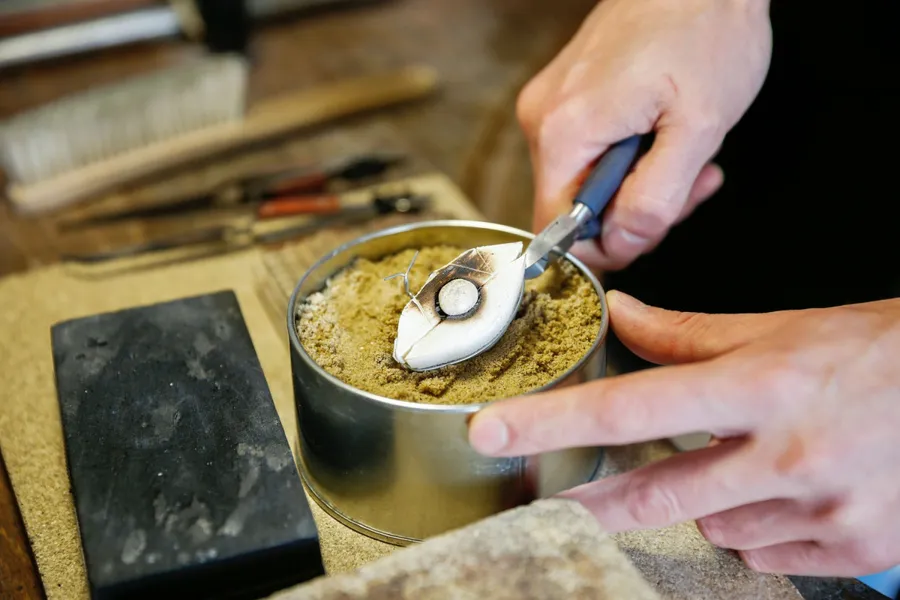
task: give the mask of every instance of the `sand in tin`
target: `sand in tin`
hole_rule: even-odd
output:
[[[385,282],[384,277],[407,270],[415,250],[406,250],[377,260],[358,259],[330,279],[323,290],[312,295],[298,307],[297,327],[301,343],[313,359],[329,373],[353,387],[393,399],[430,404],[468,404],[515,396],[545,385],[569,369],[591,349],[600,328],[602,310],[599,298],[590,282],[568,261],[558,261],[538,278],[526,282],[524,295],[518,314],[500,341],[484,354],[465,362],[424,373],[413,372],[397,363],[392,356],[393,344],[401,311],[409,300],[400,278]],[[415,294],[431,273],[449,263],[466,249],[452,246],[435,246],[421,249],[410,274],[410,288]]]

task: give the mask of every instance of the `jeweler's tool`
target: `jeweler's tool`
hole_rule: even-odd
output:
[[[621,185],[636,160],[643,136],[632,136],[609,148],[589,174],[574,201],[574,206],[570,212],[557,218],[540,232],[529,245],[525,254],[525,279],[535,278],[545,271],[551,259],[551,253],[559,252],[558,256],[568,251],[576,241],[594,238],[600,234],[600,216]]]

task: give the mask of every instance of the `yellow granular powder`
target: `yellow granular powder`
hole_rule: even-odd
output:
[[[384,281],[384,277],[407,270],[415,250],[407,250],[378,260],[358,259],[330,279],[322,291],[311,295],[298,309],[297,324],[300,341],[311,357],[330,374],[356,388],[388,398],[413,402],[439,404],[469,404],[515,396],[545,385],[569,369],[588,352],[595,340],[601,324],[601,303],[591,283],[568,261],[557,262],[538,278],[526,282],[524,295],[518,314],[499,342],[487,352],[462,363],[423,373],[412,372],[395,361],[392,352],[400,315],[409,298],[404,292],[402,278]],[[414,294],[421,288],[430,273],[446,265],[466,249],[456,247],[436,246],[421,249],[410,274],[410,289]]]

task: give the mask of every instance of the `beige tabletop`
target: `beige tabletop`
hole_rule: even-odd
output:
[[[281,281],[298,280],[303,271],[302,260],[291,263],[278,259],[283,256],[299,256],[311,261],[347,237],[359,235],[353,230],[323,232],[304,241],[300,255],[289,246],[278,252],[255,248],[206,259],[147,268],[109,275],[110,269],[87,271],[62,265],[50,266],[0,280],[0,331],[4,332],[0,346],[0,368],[5,380],[0,389],[0,443],[48,597],[74,599],[88,595],[65,459],[62,432],[57,406],[50,341],[50,326],[62,320],[225,289],[235,291],[289,440],[297,435],[292,402],[287,338],[283,329],[287,299],[279,297]],[[352,534],[314,508],[329,569],[345,570],[388,552],[392,547]],[[481,218],[448,178],[438,175],[428,175],[404,181],[403,187],[433,195],[441,212],[460,218]],[[366,199],[363,193],[348,195],[349,201]],[[392,219],[382,219],[382,227]]]

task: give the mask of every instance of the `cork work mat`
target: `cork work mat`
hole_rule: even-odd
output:
[[[237,296],[289,440],[296,434],[285,323],[286,297],[307,267],[322,254],[368,230],[380,228],[411,218],[396,215],[382,218],[363,227],[322,232],[278,249],[251,249],[196,261],[177,263],[91,278],[59,264],[0,281],[0,332],[0,368],[5,380],[0,389],[0,443],[49,599],[86,599],[88,592],[67,472],[54,383],[49,327],[57,321],[231,288]],[[621,546],[666,599],[702,599],[706,598],[759,599],[799,598],[794,589],[784,578],[761,576],[744,569],[736,558],[705,543],[692,523],[656,532],[638,532],[617,538]],[[393,551],[395,547],[359,535],[334,521],[310,501],[321,537],[324,562],[329,574],[351,570]],[[447,178],[428,173],[405,181],[402,185],[417,192],[431,193],[436,202],[429,212],[414,218],[463,218],[480,220],[480,215]],[[608,451],[603,474],[618,472],[670,455],[673,449],[665,445],[647,444]]]
[[[256,248],[197,261],[184,262],[97,278],[57,265],[0,280],[0,331],[4,332],[0,346],[0,368],[5,380],[0,389],[0,443],[49,599],[85,599],[88,593],[67,472],[54,383],[49,327],[58,321],[225,289],[235,290],[278,410],[290,440],[296,431],[291,394],[289,355],[284,327],[286,300],[282,302],[276,326],[273,290],[270,267],[280,263],[275,259],[265,260],[266,251]],[[340,540],[339,525],[331,521],[312,504],[320,529],[327,568],[344,571],[387,552],[392,548],[358,536],[358,544],[346,554],[347,544]],[[449,180],[440,175],[428,174],[404,181],[405,188],[431,194],[435,201],[433,209],[417,218],[449,217],[479,219],[479,215]],[[364,227],[316,234],[309,239],[314,245],[313,255],[319,255],[366,230],[395,224],[409,217],[387,216]],[[290,254],[290,246],[268,253],[275,257]],[[290,268],[303,269],[295,256]],[[363,193],[348,196],[351,200],[366,197]],[[284,278],[287,262],[279,271]]]

